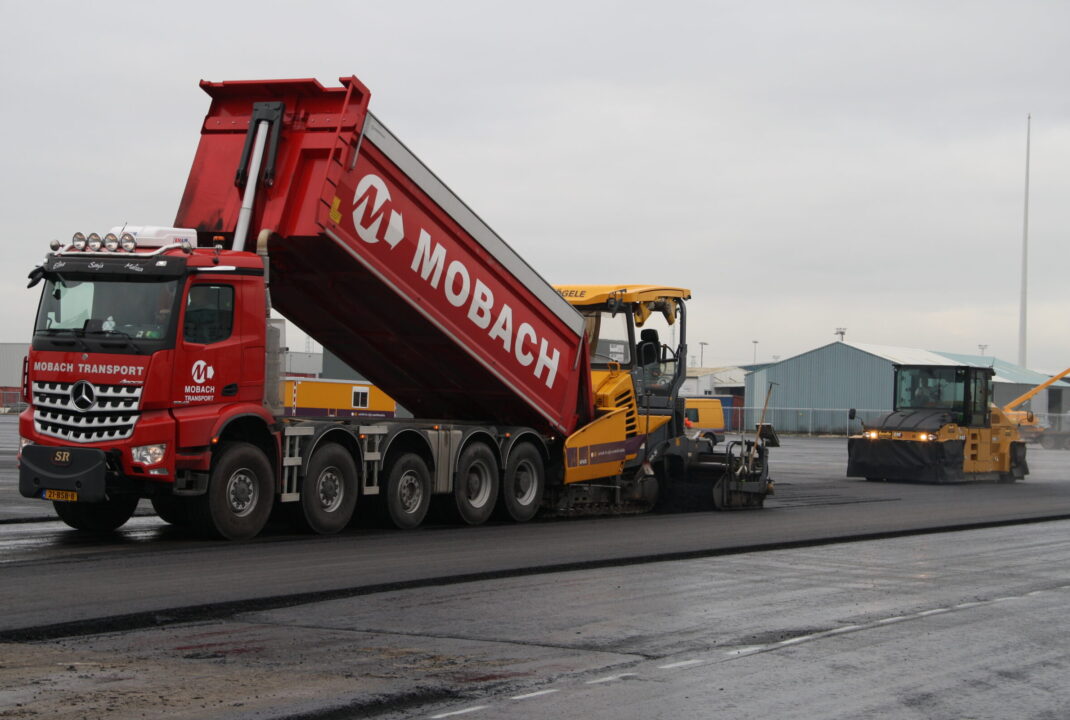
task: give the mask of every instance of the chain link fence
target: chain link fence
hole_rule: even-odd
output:
[[[26,406],[21,397],[21,391],[17,390],[0,390],[0,414],[9,414],[21,412]]]
[[[860,433],[865,423],[874,421],[882,415],[888,413],[891,409],[855,409],[855,419],[850,419],[850,408],[811,408],[769,407],[764,409],[764,421],[762,407],[726,407],[724,410],[727,427],[752,429],[759,422],[771,423],[778,433],[809,435],[834,435],[845,436]]]
[[[850,408],[807,408],[769,407],[764,410],[764,422],[771,423],[779,433],[810,435],[832,435],[847,436],[860,433],[863,429],[863,425],[872,423],[891,409],[855,409],[855,419],[850,419]],[[737,428],[753,429],[762,416],[763,407],[724,407],[726,428]],[[1034,413],[1039,427],[1062,432],[1070,432],[1070,413]]]

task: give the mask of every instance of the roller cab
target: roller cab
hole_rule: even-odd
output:
[[[989,367],[917,365],[896,367],[894,410],[865,426],[862,434],[848,439],[848,476],[866,479],[942,483],[989,481],[1011,482],[1024,478],[1028,471],[1025,459],[1025,446],[1018,434],[1016,426],[1001,409],[991,404],[993,369]]]

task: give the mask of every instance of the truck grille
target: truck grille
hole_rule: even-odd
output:
[[[94,385],[83,379],[74,383],[51,383],[33,382],[32,387],[35,427],[41,434],[76,443],[91,443],[129,438],[132,434],[138,418],[142,387],[131,385]]]

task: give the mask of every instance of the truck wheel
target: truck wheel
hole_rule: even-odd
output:
[[[265,454],[256,446],[241,442],[224,444],[214,459],[207,491],[204,495],[198,496],[193,511],[195,525],[206,535],[231,540],[247,540],[257,535],[265,525],[271,511],[273,500],[273,487],[271,466]]]
[[[406,453],[398,458],[391,468],[388,476],[386,504],[391,522],[399,529],[411,529],[420,525],[426,516],[431,497],[431,487],[430,474],[426,464],[420,456],[414,453]]]
[[[189,506],[190,502],[189,498],[166,495],[162,495],[151,498],[153,509],[162,520],[170,524],[178,526],[186,526],[190,524]]]
[[[1052,436],[1047,434],[1043,434],[1040,438],[1039,443],[1042,448],[1050,450],[1050,449],[1054,449],[1057,447],[1058,443],[1056,438]]]
[[[537,448],[527,442],[513,449],[508,461],[500,494],[499,506],[505,516],[517,522],[526,522],[534,517],[541,504],[545,486],[545,479],[543,458]]]
[[[473,443],[464,450],[459,459],[453,493],[456,509],[462,520],[469,525],[479,525],[485,522],[493,512],[498,497],[499,483],[499,466],[493,451],[487,446],[481,443]]]
[[[119,495],[100,503],[53,502],[54,507],[61,520],[73,529],[97,533],[111,532],[126,523],[133,514],[140,499],[135,495]]]
[[[346,527],[352,517],[357,501],[358,487],[357,468],[349,452],[336,443],[329,443],[317,449],[311,459],[301,485],[301,520],[305,528],[319,534],[334,534]]]

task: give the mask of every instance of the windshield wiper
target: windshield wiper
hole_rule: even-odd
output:
[[[134,348],[137,354],[143,354],[143,350],[134,340],[135,338],[126,332],[112,329],[110,330],[102,330],[87,331],[85,335],[114,335],[123,338],[126,342],[116,344],[112,343],[113,346],[124,347],[129,346]]]
[[[81,329],[71,328],[43,328],[35,331],[35,335],[40,334],[52,337],[62,334],[69,334],[78,341],[84,352],[90,352],[90,349],[84,340],[85,334]]]

